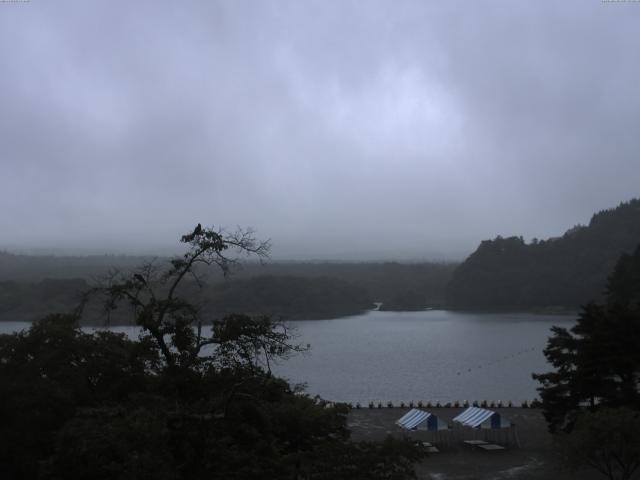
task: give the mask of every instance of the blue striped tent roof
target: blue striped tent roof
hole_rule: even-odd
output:
[[[453,421],[473,428],[479,427],[486,428],[501,428],[510,426],[510,423],[501,417],[501,415],[496,412],[478,407],[470,407],[454,418]]]
[[[431,431],[446,429],[448,426],[434,415],[428,412],[417,409],[411,409],[411,410],[395,422],[396,424],[403,428],[410,430],[419,429],[425,429]]]

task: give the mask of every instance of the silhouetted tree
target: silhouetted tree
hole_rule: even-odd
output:
[[[269,252],[269,241],[258,241],[251,230],[239,229],[231,234],[211,228],[203,228],[199,223],[191,233],[183,236],[180,241],[189,247],[183,256],[172,259],[168,268],[163,270],[152,262],[147,263],[134,272],[128,273],[114,272],[100,285],[90,290],[85,297],[86,302],[98,295],[102,295],[107,312],[113,311],[123,302],[132,306],[135,323],[155,342],[168,366],[192,364],[201,360],[200,353],[203,347],[218,343],[214,336],[206,336],[203,331],[204,321],[200,314],[200,309],[181,294],[180,288],[187,278],[193,279],[198,287],[202,287],[203,283],[196,269],[199,265],[218,266],[225,276],[229,274],[233,266],[237,264],[239,255],[254,255],[261,259],[267,257]],[[287,336],[284,325],[277,325],[282,331],[279,335],[271,334],[269,339],[265,338],[263,354],[268,356],[279,351],[281,339]]]
[[[208,324],[200,311],[179,293],[184,279],[190,276],[200,285],[196,264],[218,265],[226,274],[236,259],[226,256],[229,249],[264,256],[269,244],[256,242],[247,231],[230,236],[199,226],[181,239],[190,248],[163,271],[151,263],[129,274],[113,274],[107,283],[91,290],[86,299],[99,295],[110,311],[122,303],[131,304],[135,322],[143,329],[138,341],[112,332],[83,332],[75,315],[52,315],[34,323],[28,331],[0,337],[0,462],[3,477],[19,480],[37,478],[57,480],[94,479],[164,479],[181,480],[366,478],[371,479],[402,479],[415,477],[411,464],[423,457],[417,448],[407,441],[389,441],[383,444],[351,443],[346,423],[347,407],[310,397],[270,374],[271,361],[305,349],[295,344],[285,326],[266,317],[253,318],[237,313]]]
[[[639,293],[631,282],[637,277],[640,265],[640,246],[633,255],[625,255],[621,257],[609,279],[606,305],[589,304],[584,307],[575,326],[570,329],[555,327],[544,352],[550,364],[556,369],[550,373],[532,375],[543,385],[539,389],[545,416],[552,432],[559,429],[570,430],[578,413],[584,408],[593,410],[602,406],[640,408],[640,394],[638,387],[640,376],[640,306],[636,300]]]

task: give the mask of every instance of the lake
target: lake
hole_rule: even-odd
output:
[[[277,374],[289,379],[293,383],[307,382],[307,391],[327,399],[354,403],[416,401],[446,402],[483,400],[520,402],[535,398],[537,383],[531,379],[531,372],[547,372],[549,368],[542,353],[552,325],[570,326],[575,322],[574,317],[556,315],[467,313],[438,310],[414,312],[388,312],[372,311],[365,314],[337,319],[289,322],[295,329],[298,343],[311,344],[310,352],[279,363],[274,369]],[[22,322],[0,322],[0,332],[16,331],[29,326]],[[115,326],[114,330],[126,332],[135,336],[136,328]]]

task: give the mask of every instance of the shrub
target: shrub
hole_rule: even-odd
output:
[[[635,478],[634,474],[640,464],[640,416],[637,411],[626,408],[611,409],[603,408],[593,412],[583,412],[578,415],[572,431],[568,434],[564,434],[561,442],[563,457],[566,465],[576,471],[587,465],[612,479],[627,480]]]

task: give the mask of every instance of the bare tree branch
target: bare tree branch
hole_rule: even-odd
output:
[[[199,273],[194,270],[196,265],[217,266],[226,277],[240,261],[240,257],[256,256],[261,262],[268,258],[270,241],[257,241],[254,230],[238,228],[232,233],[198,224],[191,233],[182,236],[180,241],[188,246],[186,253],[170,260],[166,269],[162,270],[155,259],[128,273],[112,271],[84,296],[79,311],[83,310],[90,297],[99,296],[103,299],[103,307],[109,316],[123,301],[132,307],[135,321],[155,342],[162,354],[167,365],[173,366],[179,363],[192,364],[214,356],[200,357],[203,347],[216,345],[215,356],[220,364],[240,368],[261,369],[263,365],[270,372],[272,361],[307,349],[291,343],[290,333],[284,324],[272,321],[266,317],[255,319],[242,315],[232,315],[218,322],[212,322],[211,336],[205,336],[203,330],[204,320],[198,307],[180,296],[180,287],[188,276],[193,281],[198,289],[203,289],[204,282]]]

